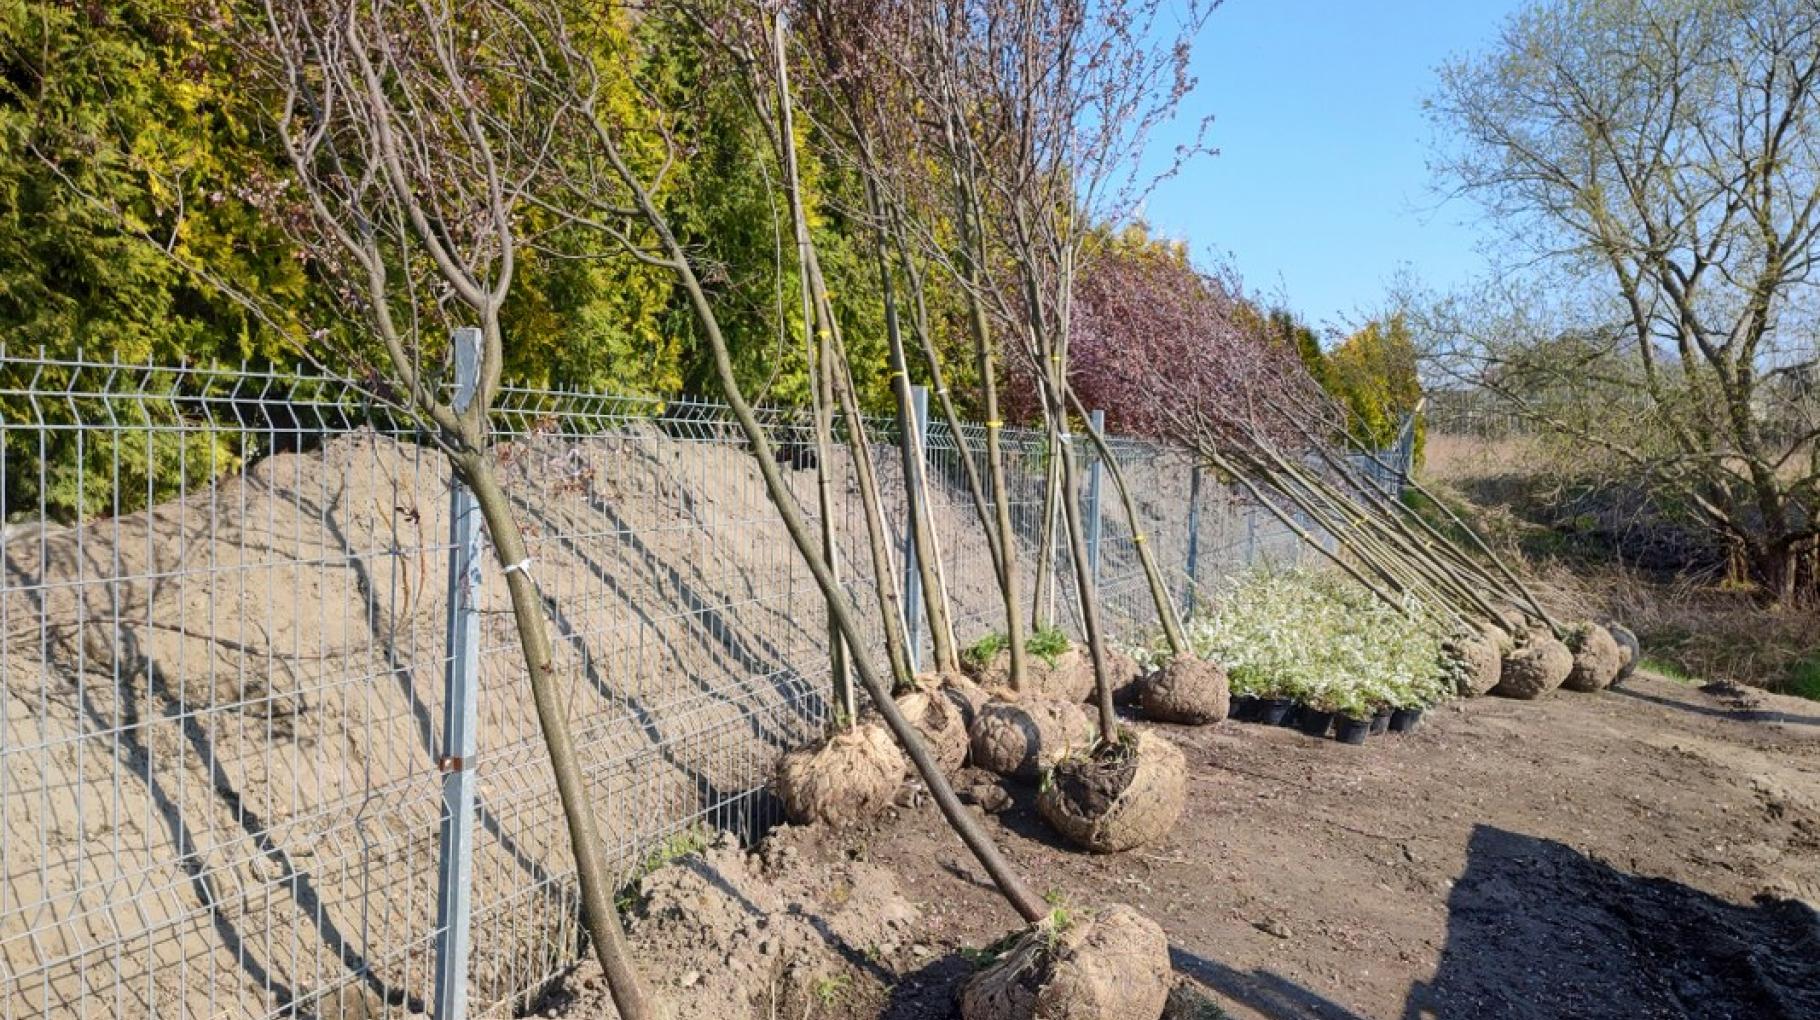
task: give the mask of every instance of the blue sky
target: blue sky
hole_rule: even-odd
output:
[[[1387,283],[1404,264],[1431,285],[1442,286],[1468,278],[1485,264],[1477,253],[1476,208],[1464,200],[1442,203],[1427,168],[1431,130],[1420,105],[1435,83],[1434,69],[1450,56],[1483,48],[1520,0],[1227,0],[1212,16],[1193,58],[1200,85],[1184,110],[1183,124],[1214,114],[1208,140],[1220,154],[1202,157],[1151,197],[1145,216],[1158,233],[1189,241],[1198,261],[1231,261],[1254,289],[1282,292],[1292,307],[1317,326],[1340,326],[1382,306]],[[1160,134],[1151,151],[1168,152],[1176,139]]]

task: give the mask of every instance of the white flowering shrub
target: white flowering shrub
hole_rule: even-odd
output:
[[[1187,636],[1196,653],[1226,667],[1234,694],[1268,698],[1285,697],[1320,709],[1365,716],[1382,707],[1425,707],[1448,697],[1454,688],[1438,625],[1415,605],[1407,615],[1384,604],[1344,575],[1300,569],[1254,571],[1241,575],[1211,610],[1186,621]],[[1151,665],[1160,657],[1157,645],[1131,651],[1142,661]]]

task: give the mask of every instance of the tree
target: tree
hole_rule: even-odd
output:
[[[553,660],[549,621],[516,511],[502,481],[489,417],[513,343],[502,321],[525,252],[538,244],[535,213],[550,210],[561,124],[532,86],[547,57],[541,43],[510,5],[479,2],[448,8],[389,1],[262,0],[233,31],[244,79],[264,105],[293,182],[277,209],[351,321],[368,333],[378,353],[368,362],[365,342],[351,349],[319,344],[315,355],[370,383],[373,398],[422,423],[426,437],[444,452],[453,474],[472,490],[507,585],[530,694],[553,771],[579,878],[582,917],[619,1014],[627,1020],[646,1020],[657,1013],[632,960],[615,906],[612,879]],[[475,326],[481,335],[477,383],[464,404],[446,386],[447,351],[441,340],[453,326]],[[588,27],[611,41],[618,27],[609,13]]]
[[[1348,409],[1347,428],[1358,444],[1379,451],[1393,445],[1406,421],[1416,414],[1423,396],[1419,378],[1416,351],[1406,315],[1395,313],[1369,322],[1320,359],[1321,370],[1315,378]],[[1416,456],[1419,461],[1422,433],[1420,423],[1416,421]]]
[[[1495,320],[1456,302],[1423,323],[1436,364],[1496,394],[1535,424],[1603,453],[1701,515],[1773,598],[1811,597],[1820,581],[1816,552],[1820,479],[1816,403],[1781,382],[1806,376],[1814,366],[1815,266],[1820,257],[1820,3],[1808,0],[1556,0],[1513,16],[1490,51],[1445,65],[1431,113],[1450,142],[1437,156],[1442,177],[1482,204],[1516,262],[1529,267],[1534,289],[1577,297],[1567,328],[1512,332],[1526,316],[1517,304]],[[1572,394],[1566,401],[1532,399],[1537,392]],[[1571,332],[1571,347],[1551,342]]]

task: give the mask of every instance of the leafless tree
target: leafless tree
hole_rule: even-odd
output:
[[[1815,269],[1820,259],[1820,4],[1813,0],[1554,0],[1514,15],[1489,52],[1445,66],[1432,113],[1452,141],[1438,156],[1443,178],[1483,204],[1525,279],[1579,299],[1570,323],[1538,334],[1527,296],[1489,315],[1483,293],[1432,309],[1424,321],[1438,366],[1487,389],[1534,423],[1601,454],[1698,511],[1768,593],[1786,599],[1816,592],[1820,494],[1820,415],[1811,394],[1787,383],[1811,376],[1817,355]]]
[[[642,103],[649,120],[632,121],[614,90],[639,87],[638,81],[608,68],[601,55],[586,49],[565,12],[552,4],[535,10],[537,35],[547,43],[548,61],[529,90],[549,95],[548,108],[562,119],[556,131],[567,145],[561,187],[552,191],[548,209],[561,213],[568,224],[610,240],[635,259],[670,270],[687,299],[708,346],[722,391],[750,445],[767,491],[793,544],[815,579],[832,622],[851,652],[851,662],[874,707],[910,758],[944,816],[1018,913],[1031,922],[1048,915],[1048,907],[1007,861],[973,815],[963,807],[918,734],[894,704],[889,662],[883,671],[874,663],[847,593],[833,573],[827,556],[783,477],[766,430],[758,420],[734,372],[730,351],[714,304],[703,285],[694,254],[679,241],[658,198],[658,187],[675,157],[674,135],[661,108]],[[646,17],[692,17],[698,12],[673,8],[647,8]],[[836,346],[831,351],[837,374],[842,354]],[[854,433],[855,446],[864,443],[863,432]],[[747,23],[774,24],[762,16]]]
[[[621,1017],[642,1019],[656,1014],[629,953],[614,905],[610,873],[553,661],[549,625],[517,517],[501,479],[490,436],[489,411],[500,384],[507,339],[500,316],[515,281],[524,213],[557,170],[557,138],[563,119],[542,94],[521,87],[549,57],[513,5],[482,0],[453,7],[396,0],[262,0],[238,28],[246,81],[268,93],[277,138],[294,173],[290,223],[306,255],[335,285],[336,295],[382,350],[371,363],[356,348],[324,352],[324,359],[365,378],[375,394],[424,421],[457,476],[473,490],[507,584],[532,698],[553,769],[577,867],[584,921]],[[483,343],[477,392],[461,410],[451,402],[442,340],[454,324],[478,325]]]

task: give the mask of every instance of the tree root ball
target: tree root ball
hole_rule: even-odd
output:
[[[1103,911],[1045,920],[1024,931],[999,958],[971,978],[961,990],[962,1020],[1158,1020],[1165,1007],[1172,984],[1167,939],[1161,927],[1128,906],[1113,905]]]
[[[1502,624],[1502,629],[1509,634],[1520,634],[1529,628],[1529,622],[1524,612],[1512,606],[1507,605],[1496,610],[1497,614]]]
[[[1595,692],[1605,689],[1615,680],[1624,662],[1623,650],[1607,629],[1594,623],[1586,622],[1571,635],[1569,644],[1573,659],[1573,666],[1563,685],[1567,689],[1583,692]]]
[[[936,691],[959,713],[963,730],[970,730],[980,708],[991,699],[992,694],[977,684],[963,672],[933,672],[919,675],[915,680],[920,689]]]
[[[1496,632],[1481,632],[1449,643],[1447,650],[1462,667],[1456,683],[1457,694],[1462,697],[1476,697],[1488,693],[1500,684],[1502,664],[1499,638]]]
[[[974,765],[999,775],[1032,778],[1064,757],[1070,749],[1086,745],[1092,738],[1092,726],[1085,711],[1076,702],[1024,696],[989,701],[980,711],[970,731],[970,747]]]
[[[1025,655],[1026,675],[1020,693],[1027,696],[1076,702],[1088,701],[1095,689],[1095,678],[1090,657],[1079,647],[1071,647],[1055,657],[1054,663],[1032,652]],[[988,662],[969,664],[972,676],[979,686],[990,689],[1011,687],[1009,650],[1000,650]]]
[[[890,805],[903,779],[908,764],[885,725],[864,722],[813,747],[788,752],[780,758],[774,786],[790,821],[800,824],[820,822],[840,827],[872,817]]]
[[[1122,706],[1136,705],[1139,700],[1142,682],[1146,675],[1144,668],[1133,658],[1123,652],[1107,650],[1107,661],[1109,679],[1115,704]],[[1087,700],[1093,701],[1095,692],[1090,688]]]
[[[940,769],[945,773],[952,773],[965,763],[970,739],[963,712],[948,696],[939,684],[924,686],[920,684],[915,688],[892,699],[899,711],[922,738]]]
[[[1099,758],[1083,755],[1066,757],[1049,772],[1038,798],[1039,811],[1070,843],[1095,853],[1114,853],[1158,843],[1168,835],[1179,818],[1185,802],[1187,767],[1183,754],[1170,742],[1157,734],[1142,733]]]
[[[1613,621],[1606,623],[1606,630],[1619,646],[1623,661],[1613,683],[1627,679],[1634,673],[1640,663],[1641,655],[1640,642],[1635,633],[1621,623]]]
[[[1573,656],[1566,646],[1543,631],[1535,631],[1504,657],[1499,684],[1491,691],[1495,695],[1523,700],[1532,700],[1559,687],[1573,669]]]
[[[1190,655],[1183,655],[1175,658],[1142,680],[1138,701],[1145,717],[1156,721],[1194,725],[1213,723],[1226,718],[1230,703],[1230,686],[1224,669],[1216,663]]]

